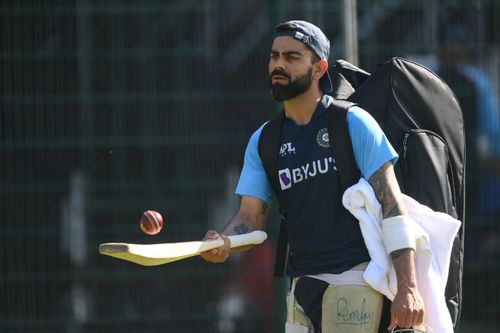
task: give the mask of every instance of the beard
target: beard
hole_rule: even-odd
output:
[[[303,93],[309,89],[311,85],[312,81],[312,73],[313,69],[310,65],[308,72],[304,75],[297,77],[294,81],[286,72],[279,70],[274,70],[270,76],[269,83],[273,100],[278,102],[282,102],[293,98]],[[289,81],[288,85],[274,84],[272,82],[272,75],[279,75],[287,77]]]

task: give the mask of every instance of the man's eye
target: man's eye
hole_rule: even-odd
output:
[[[277,59],[278,57],[278,55],[276,54],[271,54],[270,57],[272,59]]]

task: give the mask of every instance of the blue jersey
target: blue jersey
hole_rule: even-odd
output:
[[[324,273],[341,273],[364,261],[370,261],[358,224],[354,222],[352,217],[342,205],[341,200],[340,182],[335,161],[331,154],[330,139],[335,141],[335,132],[329,139],[327,107],[333,98],[325,96],[315,111],[309,123],[305,125],[298,125],[286,118],[282,130],[279,163],[279,176],[284,208],[287,214],[287,226],[290,249],[287,274],[291,276]],[[358,107],[352,107],[348,113],[348,126],[352,141],[355,158],[363,177],[367,179],[382,165],[388,161],[396,161],[397,155],[374,119],[365,111]],[[262,127],[252,135],[246,151],[244,165],[236,191],[240,195],[253,196],[269,203],[272,197],[272,190],[258,153],[258,142]]]

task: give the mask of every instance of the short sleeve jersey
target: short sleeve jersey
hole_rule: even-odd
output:
[[[325,273],[340,273],[362,262],[370,260],[358,225],[341,204],[340,183],[335,161],[331,153],[330,140],[335,140],[335,132],[329,138],[327,108],[333,100],[330,96],[324,96],[308,124],[298,125],[286,118],[283,124],[279,162],[279,176],[284,206],[287,216],[286,220],[290,247],[290,255],[286,273],[291,276]],[[380,166],[389,161],[396,162],[397,155],[377,123],[367,112],[355,105],[349,109],[347,118],[355,159],[362,176],[367,180]],[[236,191],[238,195],[255,197],[268,203],[272,201],[272,189],[264,169],[258,151],[258,142],[264,123],[251,137],[245,153],[244,164]]]

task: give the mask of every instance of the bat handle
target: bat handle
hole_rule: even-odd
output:
[[[264,231],[260,231],[259,230],[248,233],[239,235],[229,236],[228,238],[230,239],[231,243],[231,248],[239,247],[247,245],[255,245],[260,244],[266,240],[267,236],[267,235]]]

